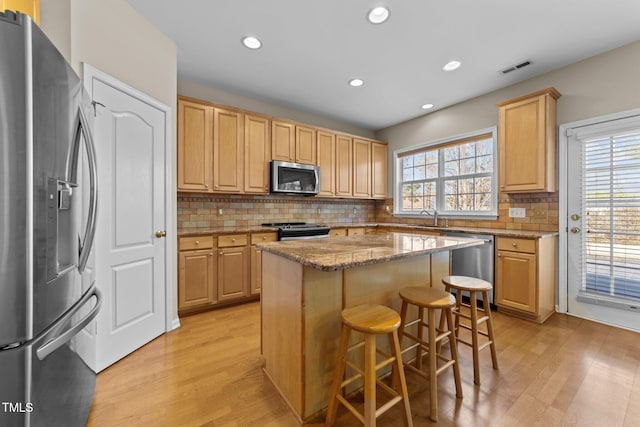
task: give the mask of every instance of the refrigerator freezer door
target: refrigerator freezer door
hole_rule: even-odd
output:
[[[28,338],[27,302],[27,220],[26,216],[27,200],[27,124],[25,115],[26,107],[26,85],[25,50],[15,48],[25,44],[25,35],[22,27],[0,17],[0,57],[4,58],[0,63],[0,234],[0,327],[0,347],[23,341]]]
[[[95,374],[83,362],[71,345],[71,339],[96,316],[101,304],[100,294],[94,286],[87,294],[58,321],[45,330],[42,335],[24,345],[8,350],[0,351],[0,377],[4,383],[0,390],[0,426],[6,427],[21,426],[84,426],[90,409],[95,387]],[[94,298],[96,303],[87,314],[81,314]]]

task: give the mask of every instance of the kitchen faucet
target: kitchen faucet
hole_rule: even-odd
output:
[[[420,211],[420,215],[426,214],[434,217],[434,226],[438,226],[438,214],[437,210],[434,209],[433,212],[429,212],[428,210],[424,210],[424,209]]]

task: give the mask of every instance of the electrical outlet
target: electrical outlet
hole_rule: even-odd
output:
[[[547,215],[545,210],[541,208],[536,208],[535,210],[534,208],[533,217],[535,219],[542,219],[546,218]]]
[[[524,218],[526,215],[525,208],[509,208],[509,217],[514,218]]]

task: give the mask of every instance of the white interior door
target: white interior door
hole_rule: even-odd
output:
[[[95,133],[100,191],[99,195],[98,228],[95,247],[96,281],[104,296],[104,304],[97,321],[96,372],[101,370],[145,344],[165,331],[167,311],[165,307],[166,279],[166,241],[163,235],[166,229],[165,151],[167,114],[123,87],[118,87],[94,76],[91,82],[92,97],[96,106]]]
[[[640,117],[630,117],[570,129],[567,144],[567,308],[569,313],[585,318],[634,330],[640,330],[640,122]]]

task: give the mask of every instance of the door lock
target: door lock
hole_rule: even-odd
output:
[[[577,227],[573,227],[569,230],[573,233],[576,234],[580,232],[580,228]]]
[[[158,238],[161,238],[166,236],[166,231],[162,230],[160,232],[160,230],[155,232],[155,236]]]
[[[572,214],[571,217],[572,220],[574,221],[578,221],[580,219],[580,215],[576,214]]]

